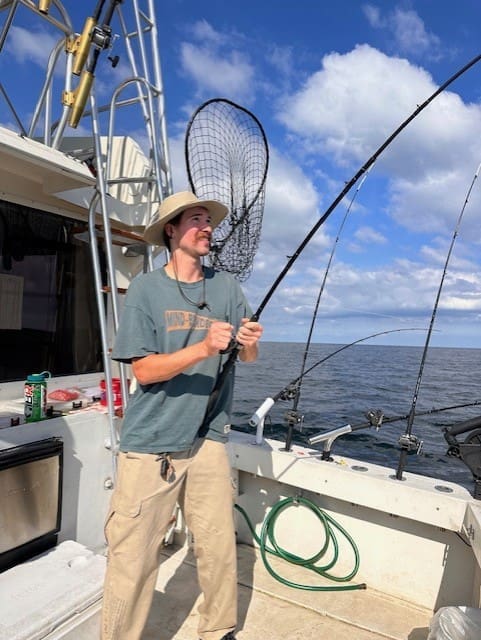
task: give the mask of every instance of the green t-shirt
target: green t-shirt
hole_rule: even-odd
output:
[[[112,355],[113,360],[130,363],[133,358],[158,353],[170,353],[203,340],[212,321],[230,322],[237,330],[243,317],[250,317],[252,313],[238,282],[229,274],[205,267],[205,300],[208,306],[201,310],[182,296],[177,283],[162,268],[137,276],[131,283],[128,290]],[[120,450],[153,453],[180,451],[190,448],[195,441],[198,430],[203,421],[209,397],[227,356],[218,355],[204,360],[168,381],[145,385],[138,385],[126,408],[120,439]],[[232,367],[219,394],[206,438],[219,441],[226,441],[232,402],[234,378],[234,367]],[[202,302],[204,285],[201,281],[194,283],[180,283],[185,296],[193,302]]]

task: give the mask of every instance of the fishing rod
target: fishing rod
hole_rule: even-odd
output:
[[[481,425],[481,417],[476,417],[461,422],[452,426],[443,429],[445,438],[449,445],[448,456],[461,458],[471,470],[476,479],[480,474],[480,449],[479,436],[481,432],[475,431],[470,435],[464,444],[458,442],[455,436],[478,429]],[[331,452],[334,441],[339,437],[361,429],[373,427],[378,431],[382,425],[407,419],[410,414],[386,417],[381,409],[375,410],[371,409],[365,414],[368,421],[355,425],[348,424],[328,431],[324,431],[307,438],[308,445],[313,446],[323,441],[322,460],[332,461]],[[468,403],[465,403],[427,410],[416,413],[416,418],[455,409],[481,405],[481,400]],[[471,449],[467,452],[462,448],[466,446]],[[477,446],[473,453],[473,444]]]
[[[308,355],[312,341],[312,337],[317,317],[321,299],[323,294],[330,269],[341,234],[354,202],[367,176],[366,172],[356,189],[354,194],[347,208],[340,225],[329,257],[317,298],[303,355],[301,366],[301,374],[298,379],[301,383],[296,386],[296,390],[290,415],[289,424],[286,439],[285,450],[290,452],[294,426],[300,422],[297,411],[300,398],[301,387]]]
[[[70,127],[76,128],[83,113],[93,83],[95,71],[101,51],[110,48],[112,40],[112,31],[110,24],[117,7],[124,0],[110,0],[106,10],[104,18],[100,25],[100,19],[106,0],[99,0],[92,16],[87,18],[81,36],[75,40],[74,46],[75,58],[72,68],[72,73],[80,76],[79,84],[73,92],[65,92],[63,103],[71,107],[69,122]],[[94,47],[90,62],[85,66],[92,46]],[[117,63],[112,62],[113,66]]]
[[[375,333],[365,337],[358,339],[335,350],[315,363],[307,369],[299,376],[290,382],[273,397],[268,397],[252,416],[249,421],[250,426],[255,427],[259,425],[273,405],[279,400],[289,400],[293,398],[297,392],[297,385],[303,378],[318,366],[344,350],[362,342],[366,341],[372,338],[392,333],[406,331],[424,331],[424,329],[412,328],[399,328]]]
[[[360,423],[356,425],[351,425],[351,430],[353,431],[374,426],[378,429],[383,425],[397,422],[405,420],[409,417],[410,412],[401,415],[391,416],[385,416],[383,411],[379,409],[375,410],[371,409],[366,412],[367,422]],[[433,408],[416,413],[416,418],[428,416],[443,412],[462,408],[466,408],[481,405],[481,400],[466,403],[456,404],[443,407]],[[479,418],[475,418],[462,422],[453,429],[449,428],[449,435],[458,435],[479,426]],[[314,444],[320,440],[315,436],[309,437],[309,444]]]
[[[305,247],[349,191],[374,163],[383,152],[399,135],[430,103],[459,77],[481,60],[481,54],[478,54],[448,79],[406,118],[381,145],[351,179],[347,182],[342,190],[314,225],[296,250],[288,260],[285,266],[281,271],[270,288],[254,314],[253,314],[250,321],[258,321],[265,307],[278,287]],[[206,412],[201,429],[208,423],[221,389],[227,376],[234,365],[239,351],[240,345],[234,342],[230,350],[230,354],[224,364],[209,398]]]
[[[416,412],[416,417],[423,417],[446,411],[476,406],[481,405],[481,400],[477,400],[468,403],[464,403],[446,406],[445,407],[433,408],[419,412]],[[410,412],[402,415],[387,417],[381,412],[380,415],[380,421],[379,425],[384,424],[391,423],[408,419]],[[372,421],[372,415],[371,417],[372,409],[368,413],[368,423],[363,423],[354,427],[352,430],[370,426],[377,426]],[[456,435],[461,432],[456,431]],[[473,429],[472,425],[469,429]]]
[[[410,411],[405,432],[400,438],[399,443],[401,447],[401,451],[398,465],[395,478],[401,481],[408,453],[415,450],[419,451],[419,439],[411,433],[414,421],[417,401],[420,388],[431,337],[441,295],[451,255],[456,241],[463,216],[473,188],[481,168],[481,163],[477,168],[466,195],[465,200],[457,220],[445,262],[442,274],[430,320],[416,382]]]

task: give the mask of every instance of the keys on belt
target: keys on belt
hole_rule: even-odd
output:
[[[163,479],[168,482],[172,482],[175,478],[175,468],[172,462],[171,454],[167,453],[159,453],[155,461],[160,461],[160,474]]]

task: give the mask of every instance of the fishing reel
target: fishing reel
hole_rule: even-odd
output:
[[[380,409],[371,409],[366,412],[365,416],[369,422],[369,426],[375,427],[377,432],[381,428],[384,418],[384,412]]]
[[[417,456],[421,453],[423,445],[423,441],[413,434],[409,434],[405,433],[400,436],[398,442],[401,448],[408,453],[415,453]]]
[[[278,399],[284,401],[291,401],[295,400],[299,393],[299,385],[297,381],[295,384],[290,384],[285,387],[278,395]]]
[[[92,29],[91,36],[91,43],[99,49],[103,50],[107,49],[111,47],[112,39],[112,28],[106,24],[101,25],[97,25]]]
[[[293,428],[297,430],[302,432],[303,429],[304,415],[297,411],[298,410],[290,409],[284,413],[284,417],[288,428]]]
[[[481,417],[476,417],[443,429],[444,436],[449,446],[446,454],[451,457],[459,458],[469,469],[473,475],[474,485],[473,497],[476,499],[481,499]],[[465,433],[468,434],[463,442],[459,442],[456,436],[458,436]]]

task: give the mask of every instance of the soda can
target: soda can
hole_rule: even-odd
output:
[[[47,376],[50,377],[49,372],[43,372],[39,374],[32,374],[28,375],[24,385],[24,413],[26,422],[33,422],[42,420],[46,418],[47,402]]]

